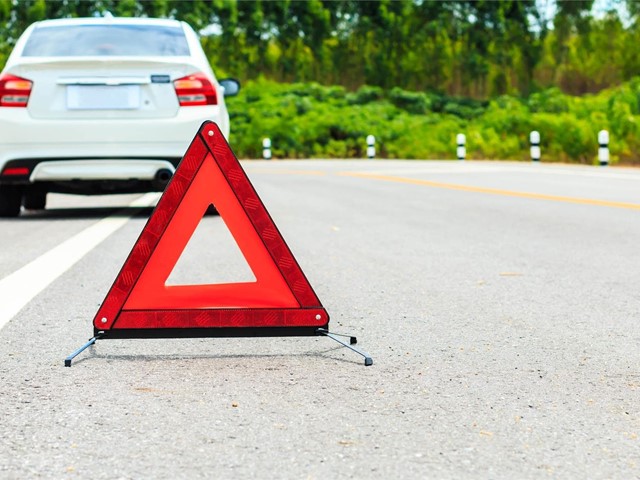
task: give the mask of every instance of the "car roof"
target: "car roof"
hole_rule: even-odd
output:
[[[35,28],[48,27],[58,27],[84,25],[148,25],[178,27],[183,26],[181,21],[170,19],[146,18],[134,17],[136,18],[105,16],[107,17],[96,17],[78,18],[60,19],[46,20],[40,21],[35,24]]]

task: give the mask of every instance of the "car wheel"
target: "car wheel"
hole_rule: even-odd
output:
[[[14,217],[19,216],[22,198],[22,190],[20,187],[10,186],[0,186],[0,217]]]
[[[39,189],[29,189],[25,191],[22,201],[23,205],[25,209],[36,210],[40,210],[44,209],[46,205],[46,201],[47,191]]]

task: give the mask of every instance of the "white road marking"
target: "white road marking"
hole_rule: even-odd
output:
[[[38,294],[104,240],[126,224],[133,215],[125,216],[120,212],[103,219],[75,235],[47,252],[20,269],[0,280],[0,330],[27,304]],[[146,207],[152,205],[159,197],[159,193],[148,193],[130,203],[128,207]]]

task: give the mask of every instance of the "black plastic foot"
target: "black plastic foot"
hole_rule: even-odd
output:
[[[357,339],[355,336],[336,334],[328,331],[324,329],[318,329],[317,331],[318,335],[322,335],[328,337],[353,351],[358,354],[364,357],[364,365],[369,366],[373,365],[373,360],[369,354],[363,351],[358,348],[351,346],[357,343]],[[348,344],[337,337],[350,337],[350,343]]]

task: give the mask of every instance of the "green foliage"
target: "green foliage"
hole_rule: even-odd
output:
[[[628,13],[623,24],[613,7],[620,2],[609,2],[610,12],[596,17],[591,15],[593,0],[558,2],[557,14],[549,19],[546,3],[533,0],[478,1],[474,0],[335,0],[273,0],[269,1],[205,0],[0,0],[0,64],[18,37],[30,23],[47,18],[89,17],[109,11],[118,16],[167,17],[185,21],[203,34],[202,43],[207,56],[218,73],[239,78],[243,82],[261,77],[284,83],[317,82],[326,85],[341,85],[357,94],[348,96],[353,105],[363,105],[381,95],[371,87],[389,91],[396,87],[413,93],[397,93],[391,100],[397,107],[410,113],[445,112],[466,119],[476,118],[480,112],[476,106],[448,100],[439,107],[433,105],[429,92],[438,92],[449,97],[463,97],[487,100],[502,95],[524,96],[553,86],[572,94],[596,93],[640,74],[640,9],[633,0],[626,0]],[[543,103],[535,111],[549,111],[548,107],[568,111],[550,99],[539,99]],[[548,29],[552,20],[555,29]]]
[[[592,163],[597,153],[596,132],[604,128],[611,132],[612,162],[640,162],[640,48],[640,7],[632,0],[625,0],[628,12],[623,23],[613,10],[601,16],[590,15],[594,0],[558,2],[555,17],[549,18],[544,2],[529,0],[492,2],[488,1],[376,0],[243,1],[231,0],[0,0],[0,67],[4,63],[17,39],[31,22],[47,18],[89,17],[109,11],[120,16],[160,16],[186,21],[203,34],[201,43],[219,78],[233,75],[245,85],[239,97],[228,101],[232,116],[232,144],[241,157],[260,157],[262,136],[272,137],[275,157],[360,157],[365,155],[364,137],[369,134],[376,135],[378,155],[407,158],[454,158],[456,133],[465,132],[470,158],[528,159],[528,134],[533,128],[541,132],[543,159]]]
[[[534,115],[533,121],[541,136],[541,145],[544,159],[558,161],[575,161],[583,163],[592,163],[597,153],[597,132],[600,128],[594,128],[588,121],[576,119],[572,114],[554,114],[542,113]]]
[[[410,113],[419,114],[424,114],[429,110],[431,105],[429,100],[425,93],[405,91],[398,87],[394,87],[390,92],[389,97],[390,101],[397,107]]]
[[[597,154],[597,132],[602,129],[610,130],[612,162],[640,162],[640,139],[638,127],[640,104],[640,77],[615,89],[584,97],[569,97],[555,88],[538,92],[527,99],[504,95],[487,102],[410,92],[395,88],[387,91],[377,88],[365,87],[347,95],[342,87],[325,87],[315,83],[280,84],[263,79],[248,83],[239,96],[228,101],[232,119],[231,145],[240,157],[257,158],[261,156],[262,137],[272,138],[274,158],[363,158],[366,153],[366,135],[373,134],[377,140],[377,153],[379,157],[414,159],[450,159],[455,157],[455,137],[457,133],[466,133],[468,158],[529,160],[529,135],[532,130],[540,131],[543,161],[595,163]],[[474,114],[459,114],[466,109]]]
[[[348,94],[347,99],[348,103],[354,105],[361,105],[366,104],[370,102],[382,99],[383,95],[383,89],[379,87],[374,87],[366,85],[362,85],[355,93]]]
[[[562,94],[559,88],[554,87],[543,91],[535,93],[530,96],[528,101],[529,107],[532,112],[563,113],[569,110],[568,100],[566,96]]]

